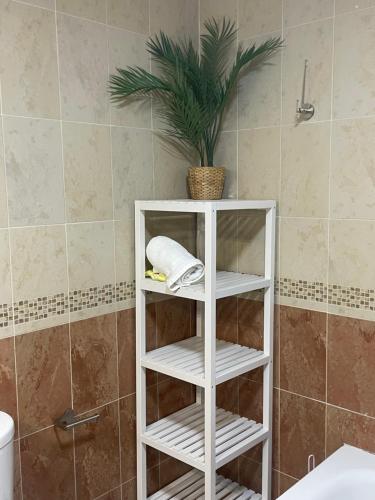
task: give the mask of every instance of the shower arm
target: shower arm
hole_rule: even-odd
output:
[[[306,78],[308,66],[308,61],[306,58],[304,65],[304,69],[302,89],[301,103],[297,98],[296,110],[297,116],[299,120],[310,120],[313,116],[315,112],[315,108],[311,103],[305,102],[306,82]]]

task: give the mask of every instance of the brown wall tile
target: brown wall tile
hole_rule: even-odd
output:
[[[119,396],[123,397],[136,392],[136,341],[135,318],[135,308],[117,312],[117,327],[118,349],[118,365],[119,387]]]
[[[23,500],[49,500],[53,499],[66,500],[72,500],[74,497],[74,475],[72,434],[62,431],[57,431],[53,428],[50,428],[21,439],[20,444],[22,472]]]
[[[326,325],[327,315],[323,313],[290,307],[280,306],[280,388],[312,398],[324,401],[326,390]]]
[[[21,436],[31,433],[53,424],[54,420],[64,413],[65,409],[71,407],[70,349],[69,340],[69,329],[68,324],[16,337],[16,346],[18,381],[18,392],[20,427]]]
[[[239,483],[244,486],[253,490],[259,493],[262,491],[262,465],[259,463],[245,457],[241,456],[239,459]]]
[[[159,482],[159,478],[160,476],[159,465],[148,470],[147,475],[147,494],[150,495],[154,494],[156,492],[160,489]]]
[[[263,388],[262,384],[240,377],[239,390],[239,414],[257,422],[263,422]],[[273,420],[272,418],[273,436],[272,452],[273,458],[273,467],[277,469],[279,468],[279,390],[274,388],[273,395]],[[262,446],[261,444],[243,454],[248,458],[260,462],[262,458]]]
[[[7,338],[0,340],[0,406],[1,410],[11,415],[15,422],[17,430],[17,407],[16,384],[15,367],[14,344],[14,338]]]
[[[161,301],[156,303],[156,322],[158,347],[160,347],[182,340],[191,336],[192,335],[191,328],[192,305],[190,300],[178,298],[174,298],[175,299]]]
[[[120,487],[118,488],[96,498],[98,499],[95,500],[121,500],[121,489]]]
[[[137,483],[136,479],[133,479],[122,485],[122,500],[137,500]],[[148,471],[148,475],[147,479],[148,483],[148,494],[150,495],[154,493],[159,490],[159,467],[157,466]]]
[[[254,300],[238,299],[238,344],[257,349],[263,350],[263,302]],[[274,353],[273,376],[274,386],[279,387],[279,306],[276,305],[274,311]],[[263,369],[259,368],[250,372],[246,375],[251,379],[260,382],[263,380]]]
[[[254,461],[243,456],[239,457],[239,483],[244,486],[253,490],[258,493],[262,493],[262,467],[261,463]],[[275,500],[278,496],[279,487],[278,480],[278,473],[273,470],[272,473],[272,483],[271,496],[272,500]]]
[[[263,302],[259,301],[242,299],[238,299],[238,334],[239,344],[250,347],[262,350],[263,348]]]
[[[331,454],[344,444],[349,444],[369,451],[375,454],[375,419],[360,415],[328,405],[327,408],[327,456]]]
[[[99,406],[114,400],[118,397],[117,370],[116,314],[109,314],[89,319],[72,323],[71,328],[72,358],[73,402],[75,409],[80,413]]]
[[[119,400],[120,412],[120,445],[121,459],[122,481],[125,483],[136,476],[136,396],[133,394]],[[153,386],[148,389],[147,408],[147,423],[149,424],[157,420],[158,413],[157,404],[157,387]],[[151,468],[157,465],[159,461],[159,452],[153,448],[147,447],[147,467]]]
[[[136,477],[136,400],[135,395],[131,395],[120,400],[120,438],[122,481],[126,482]]]
[[[234,343],[238,343],[238,325],[237,302],[237,297],[228,297],[217,301],[216,326],[216,337],[219,339]]]
[[[297,480],[293,478],[282,473],[279,473],[279,494],[281,495],[297,483]]]
[[[122,498],[128,500],[137,500],[137,486],[136,479],[133,479],[122,485]]]
[[[375,322],[373,322],[331,315],[329,319],[328,346],[328,402],[360,413],[375,416]]]
[[[188,465],[171,457],[170,457],[160,463],[160,486],[161,488],[190,471],[191,467]]]
[[[324,459],[325,453],[325,404],[303,397],[280,391],[280,470],[285,473],[294,477],[301,478],[307,473],[307,462],[309,454],[314,454],[317,466]]]
[[[239,458],[237,458],[217,470],[217,473],[221,475],[226,478],[230,479],[233,481],[238,482],[239,480]]]
[[[116,314],[117,322],[118,354],[119,396],[123,397],[136,392],[136,336],[135,313],[135,308],[121,311]],[[148,350],[153,350],[156,346],[155,304],[148,304],[147,309],[146,327],[147,329],[147,346]],[[157,383],[157,374],[147,369],[147,384],[150,385]]]
[[[175,412],[195,402],[195,388],[191,384],[175,379],[168,379],[159,384],[158,388],[159,388],[158,402],[159,408],[159,418],[163,418],[170,414]]]
[[[100,420],[96,423],[78,427],[75,432],[76,464],[77,496],[80,500],[91,499],[96,497],[116,487],[120,484],[120,462],[119,437],[118,402],[99,408]]]
[[[235,378],[221,384],[216,388],[216,406],[235,413],[239,413],[239,378]]]

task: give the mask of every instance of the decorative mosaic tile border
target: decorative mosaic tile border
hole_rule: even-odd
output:
[[[327,302],[327,286],[320,282],[310,282],[302,280],[295,280],[288,278],[280,278],[276,283],[276,290],[281,296],[294,298],[303,300],[307,300],[317,302]]]
[[[346,287],[338,285],[329,285],[328,290],[329,304],[364,310],[375,311],[375,289],[364,289],[352,287]]]
[[[8,304],[0,304],[0,328],[5,328],[13,323],[17,325],[26,323],[37,320],[41,320],[74,312],[90,309],[100,306],[113,304],[135,298],[135,281],[129,282],[120,282],[116,284],[106,284],[100,287],[92,287],[87,289],[71,291],[69,294],[62,293],[47,297],[18,301],[12,305]]]
[[[106,305],[118,303],[135,298],[135,281],[121,282],[114,284],[106,284],[100,287],[93,287],[86,289],[72,291],[68,294],[62,293],[52,296],[20,301],[12,305],[6,304],[0,304],[0,328],[6,328],[13,323],[17,325],[53,317]],[[320,303],[328,302],[328,304],[366,311],[375,311],[375,290],[352,287],[346,287],[334,284],[326,285],[321,282],[311,282],[303,280],[295,280],[288,278],[280,278],[276,283],[276,291],[280,296]]]
[[[355,287],[349,287],[333,284],[326,285],[320,282],[310,282],[302,280],[294,280],[287,278],[280,278],[276,284],[276,290],[281,296],[316,302],[328,302],[328,304],[350,308],[371,311],[375,311],[375,289],[363,289]]]

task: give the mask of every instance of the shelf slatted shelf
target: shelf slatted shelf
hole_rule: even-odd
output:
[[[163,488],[156,493],[147,498],[149,500],[204,500],[204,474],[196,470],[192,470]],[[261,495],[235,482],[218,475],[216,477],[216,500],[261,500]]]
[[[149,352],[142,358],[141,363],[143,367],[157,371],[201,387],[205,386],[204,369],[204,339],[201,337],[192,337]],[[216,383],[217,385],[242,374],[264,365],[269,361],[269,357],[261,351],[224,341],[220,340],[216,340]]]
[[[252,275],[240,273],[221,271],[216,272],[216,299],[222,298],[266,288],[270,285],[270,280],[258,275]],[[147,291],[170,295],[200,301],[206,301],[204,283],[200,283],[186,287],[181,288],[176,292],[170,291],[165,283],[155,281],[149,278],[143,278],[141,282],[141,288]]]
[[[148,426],[142,438],[144,443],[172,456],[202,471],[205,471],[204,421],[204,406],[196,403],[183,409]],[[216,417],[215,468],[219,468],[265,439],[269,434],[261,424],[217,407]]]

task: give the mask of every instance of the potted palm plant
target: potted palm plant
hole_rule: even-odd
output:
[[[282,46],[281,38],[271,38],[258,46],[252,45],[245,49],[240,45],[230,66],[230,50],[236,40],[236,30],[234,22],[225,18],[220,21],[212,19],[205,22],[205,33],[200,36],[200,52],[196,49],[191,39],[177,42],[173,41],[163,32],[150,38],[147,42],[147,50],[151,54],[156,70],[156,75],[140,67],[117,68],[117,73],[110,76],[109,88],[112,101],[121,103],[131,96],[152,97],[163,124],[166,139],[173,142],[176,147],[187,153],[194,153],[199,158],[200,167],[189,167],[188,180],[192,199],[221,199],[225,178],[224,167],[214,167],[214,158],[225,111],[233,95],[239,79],[243,73],[262,63]]]

